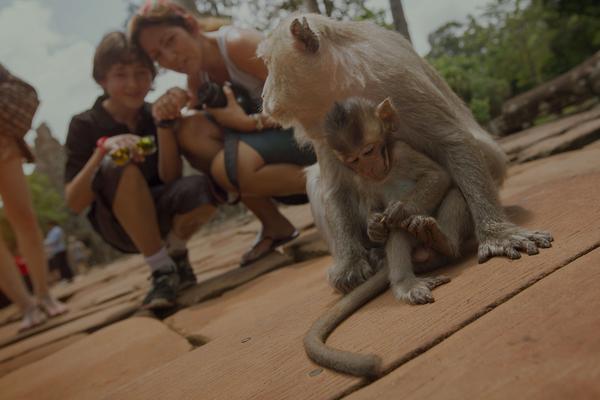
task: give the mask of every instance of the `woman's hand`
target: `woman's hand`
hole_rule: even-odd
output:
[[[132,161],[140,163],[144,161],[145,157],[138,150],[137,144],[141,137],[137,135],[131,134],[123,134],[119,135],[113,136],[105,140],[102,146],[105,151],[110,154],[120,149],[125,148],[129,148]]]
[[[152,114],[155,121],[158,122],[168,120],[173,120],[181,117],[181,109],[189,102],[189,97],[188,92],[180,88],[175,87],[168,90],[153,103],[152,108]]]
[[[255,120],[244,111],[237,101],[229,83],[226,83],[223,87],[224,94],[226,95],[227,101],[227,106],[220,108],[212,108],[204,107],[204,109],[214,117],[218,124],[231,129],[243,132],[249,132],[254,130],[256,126]]]

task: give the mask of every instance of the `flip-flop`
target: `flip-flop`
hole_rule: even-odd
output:
[[[260,253],[255,257],[247,260],[242,260],[240,263],[240,267],[245,267],[254,262],[259,260],[263,258],[272,252],[277,248],[291,241],[299,236],[300,232],[295,228],[294,231],[289,235],[283,238],[278,239],[274,239],[269,236],[265,236],[260,239],[253,245],[249,251],[244,254],[244,256],[249,253],[253,251],[261,243],[266,240],[271,241],[271,245],[264,251]]]

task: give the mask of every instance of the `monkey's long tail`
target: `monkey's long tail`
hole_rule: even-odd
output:
[[[316,363],[322,366],[339,372],[362,377],[378,377],[381,372],[381,358],[375,355],[366,355],[335,349],[325,344],[326,339],[338,325],[362,306],[385,290],[389,286],[388,269],[384,267],[368,280],[345,296],[315,322],[304,338],[304,345],[307,355]]]

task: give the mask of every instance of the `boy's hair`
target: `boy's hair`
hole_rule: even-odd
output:
[[[106,34],[101,40],[96,49],[93,62],[93,78],[98,84],[105,79],[106,75],[111,67],[116,64],[130,64],[139,62],[150,70],[153,78],[156,76],[156,68],[154,64],[147,55],[134,45],[128,41],[126,35],[122,32],[117,31]]]

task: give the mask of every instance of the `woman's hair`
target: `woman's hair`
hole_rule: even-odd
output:
[[[139,37],[143,28],[162,25],[173,26],[179,26],[189,31],[190,27],[185,18],[191,15],[196,18],[202,30],[207,32],[216,30],[225,25],[230,23],[229,19],[209,16],[198,18],[193,13],[174,3],[166,0],[147,0],[130,20],[128,26],[128,32],[129,40],[134,44],[139,46]]]
[[[126,35],[122,32],[116,31],[106,34],[102,39],[96,49],[93,62],[93,78],[98,84],[105,79],[106,75],[112,66],[116,64],[130,64],[138,62],[150,70],[153,78],[156,76],[156,69],[151,59],[136,46],[127,40]]]

